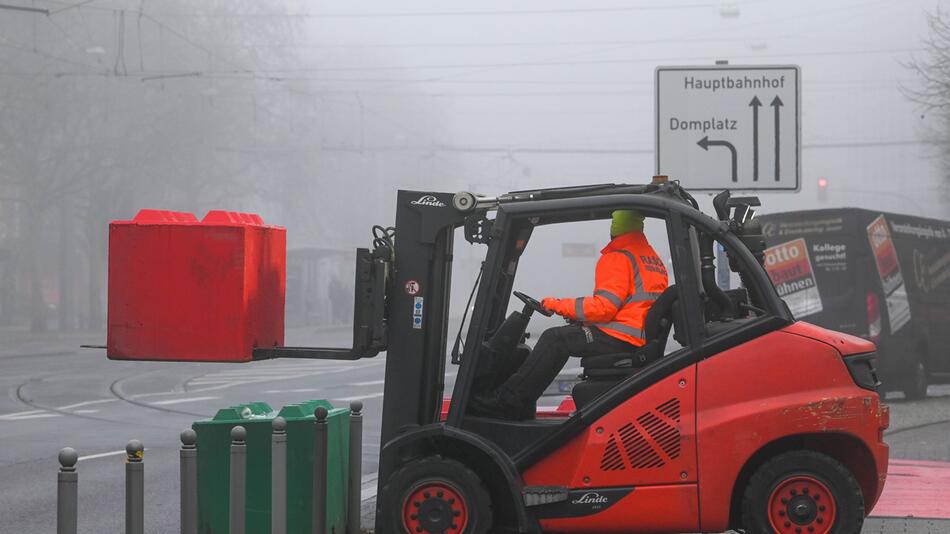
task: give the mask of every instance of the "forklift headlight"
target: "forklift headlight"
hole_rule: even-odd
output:
[[[845,357],[844,360],[853,379],[856,385],[865,389],[876,391],[881,385],[876,368],[876,352]]]

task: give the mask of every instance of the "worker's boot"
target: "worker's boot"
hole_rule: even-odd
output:
[[[520,412],[519,420],[533,420],[535,417],[537,408],[536,403],[532,402],[527,404],[523,406]]]
[[[534,420],[536,413],[536,397],[527,396],[519,394],[518,390],[512,388],[510,380],[498,388],[497,393],[500,403],[509,412],[508,419],[527,420]]]

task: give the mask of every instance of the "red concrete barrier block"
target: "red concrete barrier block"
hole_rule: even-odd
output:
[[[286,267],[286,230],[280,227],[265,225],[259,215],[211,210],[200,223],[192,214],[159,210],[142,210],[130,221],[116,221],[110,224],[109,244],[108,309],[107,354],[109,358],[127,360],[250,361],[254,347],[282,346],[284,341],[284,310]]]

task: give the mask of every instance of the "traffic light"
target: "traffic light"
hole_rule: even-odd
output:
[[[818,202],[826,202],[827,200],[828,185],[829,183],[827,178],[823,177],[819,177],[817,182],[818,190]]]

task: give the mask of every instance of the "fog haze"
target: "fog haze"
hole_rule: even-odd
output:
[[[228,0],[5,0],[0,7],[0,325],[35,329],[103,327],[108,221],[131,218],[142,207],[194,212],[200,219],[209,208],[259,213],[266,222],[288,227],[288,248],[338,251],[320,285],[333,276],[349,277],[348,249],[369,244],[371,224],[392,224],[396,189],[472,191],[492,195],[510,190],[603,182],[645,183],[654,172],[654,71],[660,65],[797,64],[802,68],[802,191],[762,195],[764,212],[821,207],[856,206],[943,218],[950,216],[942,132],[948,128],[940,113],[913,100],[924,80],[909,64],[928,59],[929,17],[947,4],[933,1],[595,1],[454,2],[373,0],[358,3]],[[587,288],[592,257],[563,275],[577,283],[550,279],[551,292]],[[466,246],[458,251],[461,285],[470,284],[481,251]],[[603,245],[607,229],[594,236],[587,226],[562,235],[563,241]],[[689,188],[689,176],[673,176]]]

